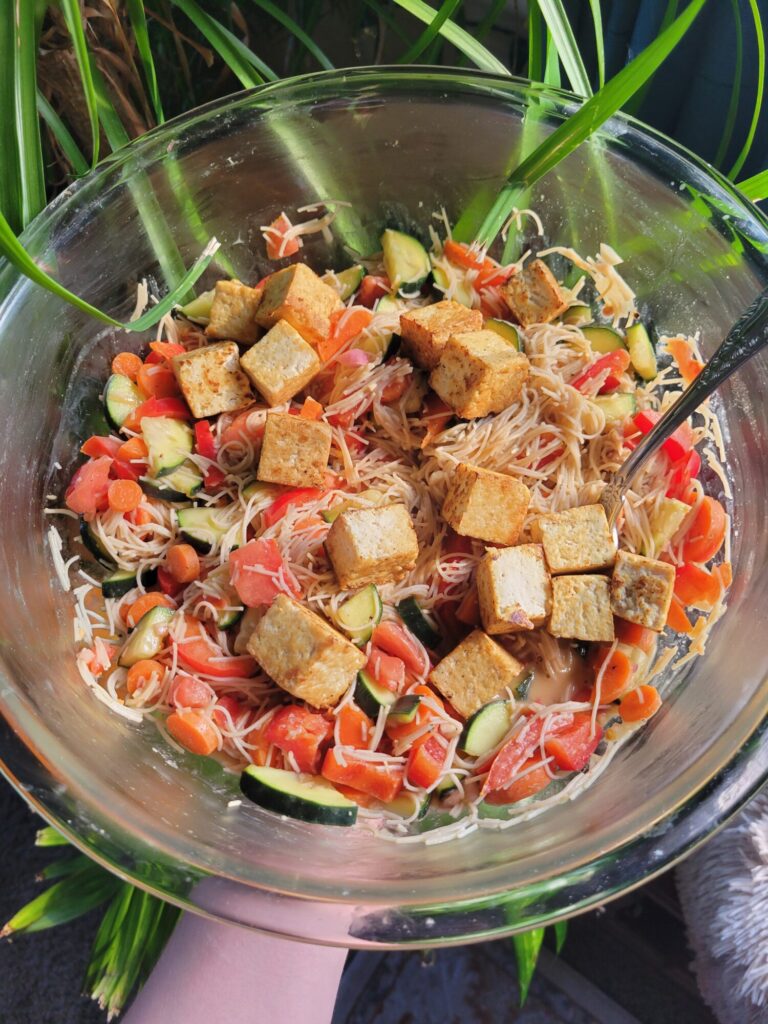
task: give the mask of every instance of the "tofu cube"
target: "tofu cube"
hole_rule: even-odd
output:
[[[317,708],[326,708],[335,705],[353,683],[357,673],[366,664],[366,656],[319,615],[284,594],[277,596],[267,612],[260,618],[247,643],[247,649],[266,673],[282,688],[293,696]]]
[[[521,272],[511,276],[504,289],[505,299],[513,315],[523,327],[539,323],[549,323],[565,310],[568,304],[558,283],[549,269],[542,260],[536,259],[527,264]]]
[[[437,366],[430,375],[430,385],[460,418],[470,419],[501,412],[517,399],[529,374],[528,358],[494,332],[487,330],[480,330],[475,332],[452,334],[444,347]]]
[[[240,359],[241,366],[255,387],[271,406],[286,402],[307,385],[322,366],[317,353],[287,321],[281,320],[270,329],[260,342],[250,347]]]
[[[444,518],[457,533],[489,542],[510,546],[515,544],[521,531],[530,500],[530,491],[525,485],[512,476],[463,463],[459,463],[450,482],[442,512]]]
[[[172,366],[180,388],[195,418],[204,418],[239,409],[251,403],[253,398],[249,382],[240,367],[238,346],[234,341],[228,341],[205,346],[173,357]]]
[[[341,588],[347,590],[375,583],[386,583],[400,580],[414,567],[419,553],[418,540],[408,511],[402,504],[392,504],[387,506],[343,511],[335,520],[327,536],[325,547]]]
[[[323,485],[330,453],[332,434],[330,425],[322,421],[314,421],[284,413],[270,413],[267,417],[260,455],[257,477],[260,481],[298,487],[319,487]]]
[[[604,509],[597,503],[539,517],[532,522],[531,531],[533,540],[542,544],[548,568],[552,574],[583,572],[609,568],[613,565],[616,555],[616,543],[609,527]]]
[[[454,300],[443,300],[433,304],[411,310],[400,315],[400,333],[403,344],[403,351],[420,367],[430,370],[435,367],[450,336],[454,334],[481,330],[483,325],[483,317],[480,310],[470,309]]]
[[[589,641],[614,641],[614,626],[610,595],[610,583],[606,576],[595,575],[565,575],[552,578],[552,608],[548,630],[553,636]]]
[[[248,344],[255,342],[259,336],[260,330],[255,318],[263,293],[263,288],[251,288],[237,281],[224,280],[216,282],[209,323],[205,332],[209,338],[233,340]]]
[[[487,550],[477,569],[477,586],[481,618],[487,634],[498,634],[533,629],[543,624],[551,613],[552,587],[541,546],[537,544],[525,544],[513,547]]]
[[[611,582],[611,600],[613,612],[616,616],[659,632],[664,629],[673,593],[676,572],[672,565],[625,551],[618,551]]]
[[[257,312],[257,321],[262,327],[271,328],[281,320],[285,320],[301,334],[304,339],[314,346],[329,336],[331,329],[331,314],[343,309],[344,305],[335,290],[326,284],[306,264],[298,263],[272,274],[265,283],[263,296]]]
[[[463,717],[467,718],[485,704],[504,692],[505,688],[513,685],[524,670],[523,665],[483,631],[475,630],[466,638],[432,670],[428,679]]]

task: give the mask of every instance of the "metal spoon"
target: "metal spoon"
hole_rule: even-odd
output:
[[[668,409],[652,429],[641,441],[618,470],[608,478],[606,486],[600,498],[610,525],[613,529],[627,491],[644,463],[681,424],[723,383],[743,364],[764,348],[768,342],[768,287],[746,310],[728,333],[712,357],[705,365],[695,380]]]

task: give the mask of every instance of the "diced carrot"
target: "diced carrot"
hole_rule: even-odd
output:
[[[619,705],[619,712],[624,722],[634,722],[646,720],[658,711],[662,703],[661,697],[655,687],[648,685],[641,685],[634,689],[623,698]]]
[[[632,687],[633,682],[632,678],[634,667],[631,661],[623,651],[616,649],[610,656],[601,679],[600,694],[600,703],[610,703],[618,699]],[[594,658],[595,672],[599,672],[609,654],[610,648],[600,649]]]
[[[693,564],[685,564],[676,567],[675,574],[674,594],[684,606],[693,606],[705,609],[710,609],[720,597],[723,589],[719,575]]]
[[[127,689],[129,694],[134,694],[137,690],[142,688],[151,680],[154,675],[158,680],[163,677],[165,669],[161,663],[153,659],[144,659],[137,662],[129,668],[127,675]]]
[[[128,351],[118,353],[112,361],[111,368],[113,373],[123,375],[136,382],[137,376],[143,365],[140,356]]]
[[[732,585],[733,577],[733,573],[732,564],[729,562],[724,562],[712,568],[712,573],[718,577],[720,581],[722,589],[725,590]]]
[[[317,351],[321,361],[325,363],[342,348],[345,344],[356,336],[371,323],[374,313],[363,307],[347,307],[331,315],[331,331],[329,336],[318,343]]]
[[[704,496],[683,540],[682,555],[686,562],[704,563],[713,558],[720,549],[724,541],[727,523],[725,510],[719,501],[709,496]]]
[[[149,397],[154,397],[158,399],[172,397],[179,394],[178,383],[172,369],[162,363],[153,365],[144,364],[138,372],[137,383],[140,390]]]
[[[148,456],[148,448],[142,437],[136,436],[124,442],[117,451],[117,458],[127,462],[135,460],[145,460]]]
[[[189,544],[184,543],[172,545],[168,550],[167,555],[168,570],[179,583],[189,583],[198,578],[200,574],[200,561],[197,551]]]
[[[162,606],[175,609],[175,605],[168,597],[163,594],[155,592],[143,594],[134,602],[130,606],[126,615],[126,622],[129,627],[134,627],[147,612],[156,607]]]
[[[279,216],[262,232],[266,243],[267,259],[274,260],[292,256],[302,247],[303,243],[300,237],[286,238],[287,233],[293,225],[285,213],[281,212]]]
[[[152,351],[158,355],[164,360],[170,360],[174,356],[184,354],[186,350],[183,345],[174,342],[152,341],[149,346]]]
[[[300,416],[306,419],[314,420],[318,420],[322,417],[324,409],[322,405],[309,395],[304,401],[300,412]]]
[[[361,749],[366,749],[374,727],[373,721],[360,708],[353,704],[346,704],[340,710],[337,717],[339,725],[339,742],[344,746],[349,746]]]
[[[654,631],[635,623],[616,617],[614,621],[616,637],[619,641],[628,645],[637,647],[645,653],[651,653],[655,645],[657,635]]]
[[[666,622],[666,626],[678,633],[689,634],[693,631],[693,625],[687,615],[683,606],[679,600],[673,595]]]
[[[480,622],[480,614],[478,594],[476,588],[472,587],[466,594],[456,609],[455,616],[460,622],[470,626],[477,626]]]
[[[114,481],[109,485],[108,494],[109,507],[114,511],[124,513],[133,511],[140,505],[143,499],[143,491],[138,483],[129,479],[119,479]]]
[[[218,747],[218,739],[215,728],[209,719],[199,711],[177,711],[168,716],[165,723],[169,733],[174,739],[192,753],[203,756],[211,754]]]
[[[689,342],[681,338],[672,338],[667,343],[667,349],[677,363],[682,377],[686,384],[689,384],[699,375],[705,364],[694,356]]]
[[[541,765],[539,758],[531,758],[523,764],[521,771],[526,771],[525,775],[514,781],[505,788],[490,792],[485,797],[485,801],[490,804],[497,805],[504,805],[514,803],[536,794],[548,786],[552,780],[545,767]]]

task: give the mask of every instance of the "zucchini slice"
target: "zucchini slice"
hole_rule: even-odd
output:
[[[397,611],[407,628],[416,636],[419,641],[429,648],[434,649],[438,647],[441,641],[441,635],[426,617],[418,603],[412,596],[400,602],[397,606]]]
[[[496,334],[509,343],[518,351],[522,350],[521,342],[519,333],[516,327],[512,324],[500,319],[490,318],[485,320],[484,325],[484,329],[489,330]]]
[[[460,745],[467,754],[478,757],[483,756],[499,744],[510,727],[510,702],[501,698],[490,702],[481,707],[469,718],[459,741]]]
[[[108,379],[104,391],[104,404],[107,419],[112,426],[119,429],[130,414],[144,401],[138,388],[127,376],[120,374],[112,374]]]
[[[582,332],[589,342],[593,352],[603,354],[620,349],[626,349],[626,345],[622,335],[611,327],[595,324],[590,324],[581,328]]]
[[[386,229],[381,238],[383,253],[383,260],[387,275],[395,292],[399,294],[412,294],[418,291],[429,276],[432,270],[429,256],[423,245],[414,237],[392,229]]]
[[[119,655],[118,665],[125,667],[129,667],[141,660],[154,658],[161,650],[176,611],[164,606],[156,606],[145,613],[139,621]]]
[[[97,560],[110,567],[114,567],[114,559],[104,547],[93,529],[92,525],[81,518],[79,524],[81,540],[85,546]]]
[[[335,616],[336,622],[345,633],[355,642],[359,644],[367,643],[371,636],[374,628],[380,622],[383,611],[383,605],[377,587],[372,583],[345,601],[337,610]]]
[[[387,722],[396,725],[410,724],[415,720],[418,709],[421,703],[421,697],[417,694],[407,694],[398,698],[391,708],[387,717]]]
[[[418,812],[414,820],[418,821],[423,819],[429,808],[431,800],[431,793],[423,794],[407,791],[398,795],[394,800],[382,805],[388,811],[407,818],[412,816],[418,805]]]
[[[656,354],[647,329],[642,323],[639,322],[626,329],[626,344],[629,352],[632,365],[639,376],[645,380],[651,380],[656,377],[658,370]]]
[[[118,598],[123,596],[139,584],[139,574],[134,570],[118,570],[103,579],[101,585],[102,595],[106,598]],[[153,585],[156,581],[157,575],[157,569],[145,569],[141,576],[141,582],[145,587]]]
[[[396,703],[397,697],[395,693],[377,684],[365,670],[361,670],[358,674],[355,690],[355,701],[361,709],[375,721],[382,706],[389,708]]]
[[[228,510],[202,506],[200,507],[191,507],[178,510],[176,517],[180,533],[184,540],[201,553],[207,554],[220,544],[222,538],[231,527],[232,523],[228,521],[224,521],[216,514]]]
[[[389,313],[397,312],[401,308],[396,296],[389,294],[381,296],[377,301],[374,308],[374,312]]]
[[[179,503],[186,502],[201,489],[203,482],[203,476],[193,463],[184,463],[171,473],[158,479],[147,477],[140,478],[140,482],[143,489],[148,496],[173,503]]]
[[[607,423],[620,422],[636,412],[636,398],[633,393],[623,392],[617,392],[613,394],[596,396],[591,400],[603,410]]]
[[[691,511],[691,507],[685,503],[676,499],[664,498],[658,506],[656,512],[652,517],[650,523],[655,552],[654,558],[658,556],[677,532],[685,519]]]
[[[440,799],[457,789],[457,787],[451,778],[444,778],[436,785],[434,792]]]
[[[365,268],[361,265],[354,265],[338,272],[325,274],[320,278],[324,283],[333,288],[338,294],[342,301],[347,301],[357,290],[360,285],[365,274]]]
[[[516,698],[521,701],[527,700],[535,677],[533,671],[528,671],[522,678],[515,687],[513,692]]]
[[[246,798],[269,811],[309,823],[342,826],[352,826],[357,817],[357,804],[342,795],[331,783],[320,777],[305,775],[298,775],[293,772],[274,768],[249,765],[243,772],[240,779],[240,788]]]
[[[593,320],[593,316],[591,307],[587,305],[578,304],[569,307],[559,318],[560,322],[567,325],[583,326],[589,324]]]
[[[168,475],[184,463],[193,450],[194,444],[193,430],[184,421],[163,417],[145,417],[141,424],[142,436],[149,452],[148,459],[151,476],[158,477]]]
[[[202,293],[185,305],[178,308],[178,312],[190,321],[207,325],[210,319],[211,309],[215,293],[215,288]]]

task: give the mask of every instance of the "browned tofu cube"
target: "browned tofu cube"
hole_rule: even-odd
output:
[[[503,411],[517,399],[529,374],[529,362],[524,354],[516,350],[496,333],[486,330],[452,335],[446,343],[437,366],[430,375],[430,385],[460,418],[471,419]]]
[[[272,274],[264,284],[264,293],[257,312],[257,322],[268,329],[284,319],[301,334],[304,339],[314,346],[329,337],[331,330],[331,315],[345,307],[335,290],[327,285],[306,264],[298,263]]]
[[[554,574],[592,571],[612,567],[616,556],[616,543],[608,524],[605,512],[601,505],[596,503],[538,517],[531,525],[531,533],[534,540],[542,544],[549,570]]]
[[[660,631],[664,629],[673,594],[675,579],[675,570],[672,565],[625,551],[618,551],[611,582],[611,599],[613,612],[617,616],[655,631]]]
[[[493,543],[513,545],[517,542],[530,501],[530,491],[524,484],[511,476],[460,462],[456,468],[450,481],[447,495],[442,510],[444,518],[457,533]]]
[[[325,708],[335,705],[354,681],[357,673],[366,664],[366,656],[319,615],[284,594],[277,596],[267,612],[262,616],[247,643],[247,649],[267,674],[282,688],[295,697],[317,708]]]
[[[248,344],[255,342],[260,335],[260,328],[256,321],[256,313],[263,294],[263,288],[251,288],[237,281],[224,280],[216,282],[209,322],[205,332],[209,338],[233,340]]]
[[[523,327],[539,323],[549,323],[564,311],[568,305],[559,285],[550,270],[542,260],[536,259],[527,264],[522,271],[513,275],[504,287],[505,298],[513,315]]]
[[[430,370],[437,365],[442,351],[451,335],[464,332],[480,331],[483,325],[483,316],[479,310],[470,309],[453,300],[443,300],[434,304],[410,310],[400,315],[400,332],[403,343],[403,352],[422,368]]]
[[[341,588],[346,590],[361,587],[373,583],[384,583],[401,580],[414,566],[419,554],[418,540],[408,511],[403,505],[394,504],[386,506],[343,511],[334,521],[326,538],[326,549]]]
[[[238,345],[234,342],[223,342],[201,347],[173,357],[172,366],[180,388],[195,418],[205,418],[244,407],[253,401],[250,384],[240,367]]]
[[[262,444],[257,476],[260,481],[298,487],[319,487],[323,485],[330,452],[332,432],[328,423],[321,421],[314,421],[284,413],[269,413],[267,419]]]
[[[524,670],[523,665],[483,631],[477,629],[467,637],[432,670],[428,679],[463,717],[468,718],[481,707],[504,692],[505,688],[513,685]]]
[[[513,547],[487,550],[477,569],[477,583],[480,612],[484,628],[491,635],[532,629],[542,625],[551,613],[552,589],[541,546],[537,544],[524,544]]]
[[[241,357],[241,365],[255,387],[271,406],[278,405],[290,399],[309,383],[322,366],[314,348],[286,321],[281,320],[270,329],[260,342],[250,347]]]
[[[585,641],[599,641],[608,642],[614,640],[614,625],[611,605],[609,580],[605,576],[593,575],[567,575],[554,577],[552,581],[552,609],[548,630],[554,636]]]

